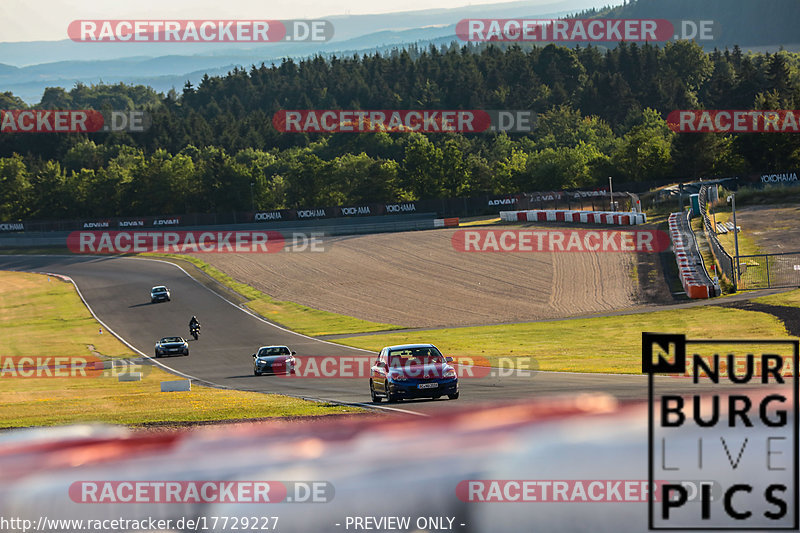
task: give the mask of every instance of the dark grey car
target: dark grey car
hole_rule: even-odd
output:
[[[277,346],[262,346],[256,353],[252,354],[254,361],[254,375],[259,376],[264,373],[281,374],[293,374],[295,371],[295,361],[294,356],[296,352],[292,351],[286,346],[279,345]]]
[[[189,355],[189,351],[188,342],[181,337],[164,337],[155,344],[155,357],[159,357],[163,355]]]

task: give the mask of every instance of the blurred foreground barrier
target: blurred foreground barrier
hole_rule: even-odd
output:
[[[0,432],[0,516],[45,523],[47,531],[85,531],[89,520],[164,520],[164,524],[145,527],[119,526],[115,531],[156,529],[230,531],[235,519],[239,529],[260,530],[262,525],[283,532],[339,532],[356,529],[357,521],[390,517],[410,521],[407,527],[373,527],[381,531],[461,531],[473,533],[535,531],[647,532],[648,528],[648,409],[645,403],[621,404],[607,394],[579,394],[482,407],[474,404],[423,417],[375,416],[321,419],[299,423],[285,420],[201,427],[178,431],[145,432],[106,426],[80,426]],[[707,429],[689,429],[669,439],[670,460],[697,461],[698,438],[709,435]],[[724,459],[704,465],[704,479],[719,480],[732,469]],[[736,508],[753,508],[761,494],[737,494]],[[766,438],[772,429],[762,425],[752,429],[752,438]],[[715,515],[706,525],[719,525]],[[729,443],[737,452],[742,443]]]

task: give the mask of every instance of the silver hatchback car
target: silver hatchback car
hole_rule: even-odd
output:
[[[165,286],[153,286],[150,292],[151,303],[154,303],[162,301],[171,301],[171,294],[169,289]]]

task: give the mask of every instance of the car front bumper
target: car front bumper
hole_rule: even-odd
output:
[[[429,388],[420,388],[419,385],[424,382],[391,382],[387,383],[387,387],[392,395],[398,398],[426,398],[456,394],[458,391],[458,379],[434,382],[439,386]]]
[[[264,364],[260,365],[256,364],[254,368],[255,371],[265,374],[295,374],[294,366],[291,365],[287,367],[287,365],[283,364],[276,364],[272,365],[268,364]]]
[[[160,348],[156,349],[156,353],[160,355],[183,354],[188,354],[188,347],[180,347],[178,348]]]

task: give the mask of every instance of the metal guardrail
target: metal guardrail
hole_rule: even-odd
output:
[[[0,234],[15,232],[59,232],[92,229],[123,230],[153,228],[157,229],[198,226],[216,226],[277,221],[306,222],[323,224],[329,220],[339,223],[345,223],[352,218],[400,215],[409,216],[425,213],[435,213],[438,218],[468,217],[495,214],[504,209],[574,209],[611,210],[609,194],[603,189],[589,190],[557,191],[475,196],[467,198],[438,198],[423,200],[400,200],[389,203],[372,203],[350,206],[255,210],[246,212],[198,213],[93,217],[78,219],[11,221],[0,220]],[[631,197],[625,192],[618,192],[614,194],[616,204],[627,204]],[[624,205],[619,205],[620,210],[628,210]]]
[[[715,290],[720,288],[714,285],[714,283],[708,273],[709,271],[703,257],[703,255],[700,250],[700,246],[695,233],[691,227],[691,211],[688,211],[685,221],[685,226],[690,236],[690,249],[697,259],[701,268],[701,274],[704,281],[707,281],[710,286],[715,286]],[[720,294],[716,294],[717,297]]]
[[[678,267],[678,273],[687,296],[691,298],[708,298],[720,295],[719,286],[712,281],[708,275],[693,231],[690,224],[690,212],[672,213],[669,218],[670,236]]]
[[[722,272],[734,286],[735,290],[737,287],[737,278],[735,270],[735,261],[725,250],[717,238],[714,225],[707,213],[707,203],[708,187],[704,185],[700,188],[699,197],[701,214],[703,222],[704,234],[714,257]]]
[[[435,214],[431,213],[375,217],[359,219],[302,221],[209,226],[187,227],[126,229],[131,232],[179,231],[183,232],[196,230],[209,231],[275,231],[291,238],[293,233],[311,234],[318,233],[328,236],[350,235],[397,232],[434,229]],[[69,230],[59,232],[31,232],[0,235],[0,248],[13,248],[57,246],[66,246]],[[119,227],[101,230],[82,230],[85,231],[120,231]],[[376,217],[385,220],[375,221]]]

